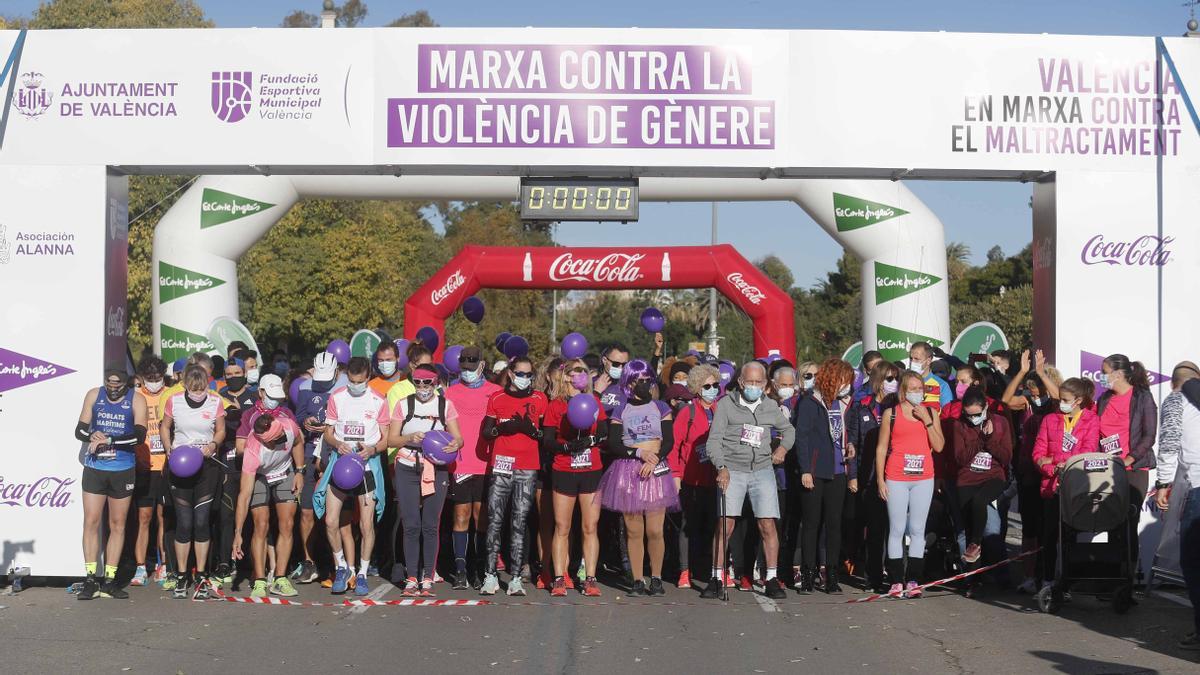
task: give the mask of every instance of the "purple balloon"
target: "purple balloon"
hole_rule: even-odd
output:
[[[731,362],[723,361],[719,364],[718,368],[720,375],[720,381],[723,389],[730,384],[733,380],[736,374],[736,370]]]
[[[702,356],[698,350],[693,349],[689,349],[686,354],[686,356],[698,357]]]
[[[411,343],[408,339],[400,338],[393,341],[398,351],[397,358],[397,367],[402,369],[408,367],[409,361],[407,351]]]
[[[203,454],[200,448],[194,445],[183,445],[173,448],[168,461],[171,473],[176,476],[182,478],[190,477],[198,473],[204,460]]]
[[[644,310],[641,316],[641,322],[643,327],[649,332],[654,333],[661,332],[665,324],[665,320],[663,314],[657,309],[653,307],[649,307]]]
[[[569,359],[575,359],[582,358],[586,353],[589,345],[585,337],[581,334],[577,332],[572,332],[563,337],[561,348],[561,353],[564,358]]]
[[[332,480],[337,487],[343,490],[353,490],[362,484],[366,469],[364,462],[357,454],[339,455],[332,468],[333,472]]]
[[[440,342],[439,336],[436,330],[428,326],[424,326],[417,331],[415,339],[421,343],[432,352],[436,352]]]
[[[599,406],[597,399],[591,394],[581,393],[574,396],[569,400],[567,414],[568,420],[573,427],[580,430],[590,430],[598,418]]]
[[[503,352],[509,360],[519,357],[528,355],[529,345],[526,339],[518,335],[513,335],[504,342]]]
[[[503,352],[504,343],[513,335],[509,332],[505,331],[500,333],[496,336],[494,341],[494,345],[497,351]]]
[[[454,345],[445,350],[443,356],[443,364],[451,374],[456,375],[460,372],[459,358],[464,346],[459,345]]]
[[[475,296],[470,296],[464,302],[462,306],[462,311],[464,315],[468,320],[477,325],[481,323],[485,314],[485,309],[483,301],[479,298]]]
[[[783,358],[777,353],[772,353],[765,357],[765,361],[768,365]]]
[[[452,463],[457,459],[458,451],[447,451],[446,447],[452,442],[453,438],[448,432],[441,430],[433,430],[425,433],[422,443],[422,452],[424,457],[433,463],[439,465],[444,465]]]
[[[351,352],[349,344],[341,339],[334,339],[328,343],[325,351],[332,353],[335,357],[338,363],[343,365],[347,364],[351,357]]]

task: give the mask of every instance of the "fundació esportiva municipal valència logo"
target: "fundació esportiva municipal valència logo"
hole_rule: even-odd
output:
[[[37,119],[49,110],[53,101],[53,94],[43,85],[44,75],[38,72],[31,71],[24,73],[21,77],[21,84],[16,88],[14,108],[24,116],[30,119]]]
[[[213,112],[220,120],[230,123],[239,122],[249,114],[253,102],[252,71],[213,71],[212,76],[212,98],[211,102]]]

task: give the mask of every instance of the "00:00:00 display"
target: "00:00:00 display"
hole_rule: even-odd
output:
[[[541,186],[532,186],[529,191],[527,206],[531,211],[544,208],[549,200],[551,208],[558,210],[569,208],[575,210],[586,210],[590,190],[586,187],[555,187],[548,201],[546,194],[546,188]],[[609,187],[601,187],[596,189],[594,198],[595,204],[594,208],[599,211],[610,210],[624,211],[629,208],[632,195],[632,187],[620,187],[615,189],[615,198],[613,194],[614,189]]]

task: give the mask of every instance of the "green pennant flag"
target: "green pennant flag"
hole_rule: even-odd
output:
[[[218,278],[196,272],[160,261],[158,280],[160,303],[165,303],[175,299],[222,285],[227,282]]]
[[[841,358],[857,369],[861,366],[864,351],[862,341],[857,341],[850,346],[843,354]]]
[[[213,344],[207,337],[169,326],[161,323],[160,330],[160,342],[159,346],[162,358],[169,363],[182,357],[186,357],[195,352],[207,352],[213,349]]]
[[[226,316],[214,318],[206,334],[220,354],[224,355],[228,353],[228,345],[235,341],[240,341],[246,344],[249,349],[255,352],[259,352],[258,347],[250,331],[239,320]],[[260,352],[259,359],[264,359]]]
[[[880,324],[877,324],[877,348],[882,354],[884,358],[890,361],[902,360],[908,358],[908,350],[914,342],[923,341],[936,347],[944,344],[942,341],[922,335],[905,331]]]
[[[255,200],[210,188],[205,188],[202,193],[202,199],[200,219],[201,230],[262,212],[276,205]]]
[[[894,299],[929,287],[939,282],[940,278],[929,274],[883,263],[876,261],[875,266],[875,304],[879,305]]]
[[[365,329],[359,329],[352,337],[350,342],[351,356],[359,356],[367,358],[371,358],[382,340],[376,332]]]
[[[833,192],[835,223],[838,231],[843,232],[855,230],[908,214],[906,210],[873,201]]]

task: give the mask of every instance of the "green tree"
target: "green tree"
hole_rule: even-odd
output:
[[[755,262],[755,266],[759,268],[769,279],[785,292],[789,291],[794,284],[794,278],[788,266],[780,259],[774,255],[769,255]]]
[[[386,27],[437,27],[438,25],[432,18],[426,10],[422,9],[409,14],[404,15],[386,24]]]
[[[153,248],[154,229],[159,221],[193,178],[188,176],[130,176],[130,183],[128,211],[130,216],[128,252],[128,336],[130,352],[136,355],[152,344],[152,299],[157,275],[151,268]]]
[[[361,24],[368,12],[367,5],[359,0],[348,0],[340,6],[334,5],[333,9],[336,13],[335,25],[341,27],[355,27]],[[298,9],[285,16],[281,23],[281,27],[288,28],[315,28],[320,26],[320,16]]]
[[[213,23],[207,19],[199,5],[192,0],[51,0],[40,4],[30,23],[30,28],[41,29],[95,28],[194,28],[213,27]]]

